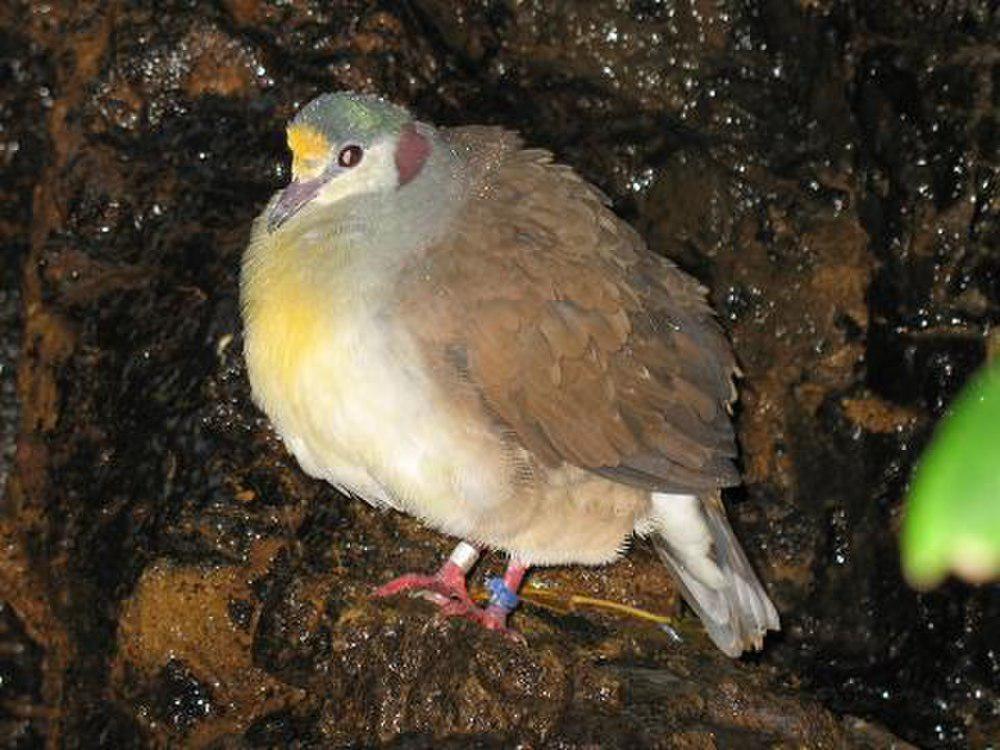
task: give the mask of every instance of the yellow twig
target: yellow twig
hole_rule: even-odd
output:
[[[676,624],[675,618],[654,613],[615,601],[539,588],[527,585],[519,593],[520,597],[529,603],[564,614],[574,612],[583,607],[611,610],[620,614],[659,624],[672,626]],[[474,593],[477,599],[489,598],[484,590],[478,590]]]

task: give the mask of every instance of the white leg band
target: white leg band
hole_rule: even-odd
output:
[[[449,558],[451,562],[460,568],[463,572],[468,573],[472,568],[480,556],[480,552],[473,546],[462,540],[454,549]]]

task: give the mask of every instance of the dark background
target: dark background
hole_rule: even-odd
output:
[[[902,499],[912,465],[957,389],[1000,341],[1000,183],[997,112],[1000,107],[1000,21],[988,0],[776,1],[400,2],[28,3],[0,3],[0,478],[0,740],[4,747],[261,747],[534,745],[627,747],[888,746],[892,734],[925,747],[987,747],[1000,734],[1000,595],[956,584],[919,596],[900,581],[896,544]],[[524,650],[460,622],[442,622],[421,602],[371,603],[370,588],[407,568],[432,568],[449,543],[407,519],[374,511],[301,474],[250,403],[240,353],[236,274],[251,220],[287,177],[283,122],[316,93],[347,88],[379,92],[441,125],[488,121],[515,128],[604,189],[653,246],[707,283],[744,368],[738,418],[745,486],[728,497],[734,523],[782,612],[784,630],[761,655],[730,663],[684,623],[680,645],[649,624],[597,610],[565,611],[529,604],[514,617],[532,645]],[[557,570],[535,574],[533,585],[668,611],[675,600],[667,576],[642,546],[607,571]]]

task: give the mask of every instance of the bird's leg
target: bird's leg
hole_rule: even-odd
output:
[[[509,630],[506,623],[509,615],[518,605],[520,600],[518,594],[528,567],[511,557],[503,577],[492,577],[487,580],[487,587],[490,592],[490,599],[486,609],[477,609],[477,613],[471,617],[488,629],[502,631],[521,640],[520,636],[514,631]]]
[[[458,544],[442,567],[434,575],[405,574],[385,584],[376,590],[373,595],[380,598],[406,592],[416,592],[451,612],[452,609],[465,608],[478,609],[468,593],[466,581],[466,577],[479,558],[480,552],[475,546],[463,541]]]
[[[461,542],[454,550],[442,567],[434,575],[407,574],[392,580],[375,591],[373,595],[380,598],[406,592],[413,592],[437,604],[445,616],[455,616],[473,620],[488,629],[499,631],[519,641],[523,641],[520,635],[506,626],[507,618],[519,602],[518,592],[528,568],[512,558],[503,577],[493,577],[486,580],[490,596],[488,605],[484,608],[477,606],[468,593],[466,577],[480,556],[480,551],[469,543]]]

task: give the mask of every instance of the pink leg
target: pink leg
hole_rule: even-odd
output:
[[[519,640],[524,640],[516,631],[510,630],[507,626],[507,619],[510,613],[517,607],[519,600],[517,593],[520,588],[528,567],[511,558],[503,577],[487,579],[487,584],[491,594],[490,601],[486,609],[477,609],[474,619],[488,629],[501,631]]]
[[[467,543],[463,542],[458,545],[438,572],[433,575],[409,574],[401,576],[382,586],[373,593],[375,597],[386,597],[405,592],[414,592],[437,604],[446,617],[463,617],[474,621],[488,629],[498,631],[518,641],[524,641],[519,633],[508,628],[506,622],[510,612],[519,604],[517,594],[528,568],[511,559],[503,577],[488,579],[487,584],[491,594],[489,605],[484,608],[478,607],[469,596],[466,584],[466,576],[479,557],[479,551]]]
[[[468,593],[466,581],[466,576],[479,558],[479,550],[465,542],[460,542],[439,570],[434,575],[405,574],[385,584],[376,590],[373,595],[378,598],[387,597],[406,592],[414,592],[448,610],[454,607],[477,608]]]

